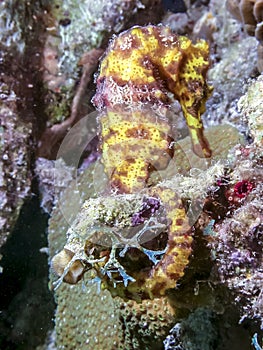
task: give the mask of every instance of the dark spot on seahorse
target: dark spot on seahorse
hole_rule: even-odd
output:
[[[149,133],[147,129],[142,126],[138,126],[138,127],[128,129],[125,134],[128,138],[132,138],[149,139]]]
[[[177,60],[175,60],[169,63],[170,64],[166,67],[165,68],[166,71],[171,74],[174,75],[179,73],[179,68],[181,63],[181,59]]]
[[[118,179],[115,179],[115,178],[111,180],[110,187],[116,190],[116,192],[120,194],[125,193],[129,193],[129,187],[124,184],[123,182]]]
[[[151,71],[153,68],[153,64],[149,56],[147,55],[145,55],[145,56],[139,59],[139,64],[140,62],[142,66],[146,68],[146,69]],[[151,72],[150,73],[151,75]]]
[[[138,39],[140,38],[136,36],[132,36],[131,47],[133,49],[137,49],[141,47],[142,43],[140,39]]]
[[[141,27],[140,30],[141,33],[145,34],[144,37],[146,36],[150,36],[151,35],[150,30],[148,27]]]
[[[190,107],[187,108],[188,113],[192,115],[193,117],[198,118],[199,116],[199,108],[198,108],[194,106]],[[196,127],[193,127],[194,130]]]
[[[167,276],[169,276],[169,278],[175,280],[176,281],[180,279],[178,278],[182,277],[177,273],[172,273],[166,272]]]
[[[183,219],[179,218],[177,219],[176,220],[176,225],[180,226],[183,225],[184,221]]]
[[[127,178],[128,174],[128,172],[124,170],[118,171],[116,171],[118,170],[114,171],[113,176],[114,176],[118,175],[116,176],[121,177]]]
[[[160,291],[166,289],[165,286],[166,288],[166,283],[164,282],[159,283],[161,282],[157,283],[156,283],[153,288],[152,290],[152,294],[158,296],[160,296]]]
[[[156,266],[155,269],[161,270],[163,274],[167,276],[168,275],[168,271],[167,271],[169,266],[175,266],[175,270],[176,269],[175,260],[174,258],[178,255],[176,251],[175,253],[173,250],[172,255],[169,253],[165,255],[165,259],[164,257]]]
[[[105,142],[110,138],[115,135],[118,135],[119,133],[118,131],[114,130],[113,129],[109,127],[107,131],[107,134],[103,137],[103,141]]]

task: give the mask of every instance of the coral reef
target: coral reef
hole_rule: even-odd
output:
[[[213,349],[216,343],[218,336],[216,325],[212,323],[215,316],[211,310],[203,308],[200,308],[195,311],[186,319],[180,323],[175,324],[175,325],[170,331],[170,333],[167,337],[164,342],[164,350],[208,350]]]
[[[84,274],[84,284],[80,282],[74,285],[61,284],[55,292],[58,305],[56,316],[56,328],[58,335],[56,342],[59,349],[66,346],[71,349],[71,345],[77,337],[79,349],[85,348],[86,339],[95,349],[108,348],[116,348],[115,339],[119,339],[117,348],[132,349],[153,349],[154,344],[159,349],[163,348],[161,343],[168,331],[173,325],[177,316],[174,312],[174,307],[169,306],[169,301],[165,298],[150,300],[144,300],[139,304],[132,300],[125,302],[117,297],[113,298],[108,291],[101,289],[98,294],[98,284],[88,284]],[[76,202],[71,198],[76,189],[73,181],[61,197],[60,203],[53,212],[49,226],[49,245],[51,258],[65,247],[71,249],[76,242],[71,240],[86,234],[85,228],[91,225],[95,218],[101,224],[106,221],[111,227],[115,219],[119,227],[127,225],[135,213],[141,213],[145,205],[144,196],[135,195],[115,196],[106,198],[90,198],[81,211],[75,209]],[[190,176],[174,175],[174,168],[162,173],[162,179],[168,177],[167,186],[174,186],[178,191],[179,195],[189,202],[195,203],[199,199],[204,197],[207,188],[213,188],[217,178],[224,174],[224,165],[217,162],[209,171],[198,169]],[[227,155],[230,148],[239,141],[240,136],[234,128],[229,126],[210,128],[206,134],[216,159],[224,159]],[[97,176],[94,177],[90,167],[83,172],[77,179],[79,184],[77,187],[82,201],[97,194],[94,187],[86,184],[95,185],[95,188],[101,188],[102,184],[97,184]],[[191,143],[189,136],[181,144],[183,148],[175,152],[179,160],[181,173],[188,173],[190,164],[195,164],[198,168],[197,157],[190,149]],[[190,299],[193,292],[191,288],[187,295],[184,289],[180,295],[181,305],[194,303]],[[114,336],[110,338],[105,337],[101,329],[105,330],[106,328],[112,331]],[[89,319],[84,326],[75,320]],[[183,163],[180,161],[187,153],[188,162]],[[207,306],[207,293],[212,293],[210,288],[203,298]],[[65,237],[69,227],[72,236]],[[103,319],[98,319],[98,313],[103,313]],[[51,283],[56,282],[56,277],[52,275]],[[69,221],[69,215],[64,214],[75,212]],[[103,297],[103,305],[99,299]],[[201,258],[197,257],[198,265]],[[204,264],[207,266],[207,257]],[[64,209],[60,210],[63,203]],[[176,299],[180,298],[177,293]],[[113,313],[116,318],[112,318]],[[128,196],[129,200],[125,200]]]
[[[107,291],[97,293],[97,285],[90,286],[89,284],[84,291],[80,285],[63,285],[57,299],[58,306],[56,320],[56,339],[57,349],[80,349],[91,348],[95,350],[106,349],[120,349],[119,345],[121,341],[122,333],[120,322],[118,316],[118,311],[115,306]]]
[[[249,79],[249,77],[253,76],[253,72],[256,66],[256,52],[252,49],[255,45],[255,38],[245,38],[232,44],[223,52],[221,60],[210,69],[209,74],[209,79],[211,79],[214,87],[214,93],[207,104],[207,112],[204,116],[204,121],[209,124],[230,122],[233,125],[238,126],[240,130],[244,131],[246,130],[246,126],[238,111],[237,102],[244,92],[245,92],[244,79]]]
[[[74,80],[78,79],[78,75],[77,67],[79,58],[86,52],[88,52],[91,48],[100,47],[101,43],[104,38],[105,33],[109,32],[108,36],[114,33],[120,32],[124,27],[127,22],[131,20],[131,14],[140,16],[150,6],[149,1],[145,0],[141,2],[136,0],[120,1],[121,0],[109,1],[104,0],[96,3],[85,0],[81,4],[74,0],[61,1],[57,0],[52,6],[50,13],[53,18],[52,27],[50,25],[51,36],[59,36],[59,52],[58,65],[62,74],[66,74],[68,82],[65,85],[72,84]],[[158,9],[158,0],[154,4]]]
[[[263,76],[261,75],[249,86],[247,91],[245,95],[239,100],[238,105],[239,109],[244,116],[247,123],[249,127],[249,131],[254,141],[255,145],[262,146],[263,140],[263,119],[262,102],[263,80]]]
[[[119,309],[111,297],[110,292],[101,290],[99,294],[97,286],[93,284],[85,284],[85,287],[80,283],[75,285],[62,284],[56,291],[56,298],[57,304],[55,328],[56,334],[56,349],[74,349],[72,348],[84,349],[88,346],[96,350],[107,349],[117,349],[123,337],[122,328],[119,319]],[[74,180],[62,195],[61,200],[55,208],[49,222],[49,243],[50,257],[53,257],[56,253],[62,249],[66,242],[66,233],[68,228],[74,220],[76,214],[75,209],[76,202],[71,198],[76,189]],[[93,174],[92,167],[90,167],[78,177],[78,189],[80,197],[77,199],[83,201],[87,198],[94,196],[95,190],[93,186],[87,186],[88,183],[92,184]],[[64,213],[74,213],[71,217]],[[51,283],[55,277],[51,275]],[[63,210],[60,206],[63,205]]]
[[[173,78],[167,83],[166,63],[151,65],[157,54],[153,53],[143,70],[134,70],[134,62],[128,57],[116,61],[108,49],[101,62],[103,73],[97,77],[101,93],[109,92],[110,76],[114,76],[114,98],[126,101],[125,108],[114,115],[113,101],[109,93],[101,99],[96,96],[101,112],[103,161],[110,181],[103,183],[101,167],[96,163],[94,172],[92,166],[71,182],[72,168],[54,166],[39,158],[36,171],[43,196],[42,207],[48,211],[55,205],[49,228],[50,258],[54,257],[52,265],[61,277],[56,285],[55,276],[51,275],[51,288],[59,286],[55,291],[58,305],[56,316],[56,343],[58,349],[88,348],[101,349],[163,349],[162,342],[171,327],[178,324],[165,344],[166,348],[199,349],[221,349],[217,342],[223,327],[221,323],[231,323],[227,337],[238,338],[241,332],[230,334],[238,320],[229,318],[221,319],[214,314],[226,312],[231,300],[229,289],[240,307],[241,317],[253,318],[256,325],[262,316],[262,299],[260,288],[262,281],[261,231],[253,226],[261,216],[259,204],[260,186],[259,152],[255,150],[255,145],[261,150],[262,130],[260,122],[261,78],[252,83],[246,95],[239,103],[240,112],[237,111],[237,101],[247,87],[243,83],[256,72],[255,38],[244,38],[236,21],[232,21],[224,9],[224,2],[211,1],[208,9],[203,1],[187,1],[187,13],[180,14],[182,21],[181,33],[204,37],[212,42],[212,58],[214,66],[209,74],[216,91],[209,101],[203,118],[205,125],[226,121],[238,126],[243,133],[254,139],[254,146],[238,146],[227,156],[229,149],[240,142],[240,134],[231,126],[218,126],[203,132],[202,123],[194,138],[194,149],[200,154],[202,149],[207,157],[212,149],[212,159],[202,159],[191,152],[191,141],[189,137],[175,143],[173,123],[177,117],[172,115],[176,106],[174,98],[181,99],[185,114],[194,112],[182,97],[188,89],[195,86],[187,83],[188,71],[200,71],[198,65],[190,68],[193,59],[187,59],[187,74],[178,96],[172,91]],[[56,2],[46,8],[44,26],[48,30],[39,37],[46,45],[37,51],[43,53],[41,64],[33,61],[31,65],[43,76],[41,82],[46,83],[45,104],[36,102],[40,123],[44,110],[48,115],[47,131],[39,144],[39,155],[54,159],[61,138],[79,118],[91,111],[90,98],[93,93],[92,74],[103,49],[89,50],[93,47],[104,46],[110,34],[138,23],[140,15],[143,26],[150,21],[142,16],[150,10],[160,19],[160,1],[122,1],[100,2],[93,8],[86,2],[79,4],[73,1]],[[188,117],[195,124],[210,92],[210,88],[201,84],[194,118]],[[122,142],[130,140],[142,160],[132,165]],[[155,84],[154,88],[146,91],[135,78],[146,72]],[[130,88],[125,80],[119,82],[118,77],[122,72],[121,63],[132,74],[127,78],[137,83]],[[10,46],[15,47],[14,22],[8,20],[4,25],[9,31],[4,38],[10,37]],[[182,264],[173,276],[166,271],[175,264],[169,262],[179,253]],[[27,37],[30,30],[22,35],[20,31],[21,21],[17,20],[19,52],[24,53],[23,35]],[[64,192],[55,199],[52,187],[53,173],[58,173],[56,192]],[[174,235],[181,227],[187,213],[188,219],[186,235]],[[129,31],[112,40],[111,48],[120,44],[118,38],[127,39]],[[205,60],[204,76],[208,65],[207,48],[202,47]],[[190,43],[189,50],[202,46],[185,39],[184,44]],[[4,95],[9,99],[20,94],[13,90]],[[148,47],[150,41],[140,36],[144,48]],[[63,151],[74,151],[74,143],[67,145]],[[149,96],[154,110],[150,112],[146,102]],[[30,76],[26,74],[25,85],[33,85]],[[125,126],[128,121],[135,124],[134,131]],[[156,128],[155,118],[161,115],[163,119]],[[258,327],[245,334],[251,339]],[[168,30],[171,42],[178,36]],[[73,141],[78,144],[82,136],[80,132]],[[159,277],[166,284],[162,287],[156,283]],[[107,71],[113,61],[115,72]],[[34,85],[34,92],[39,95],[39,85]],[[129,177],[124,171],[125,165],[129,166]],[[127,40],[123,56],[129,51]],[[124,298],[137,300],[122,301],[116,294]],[[63,279],[75,285],[61,284]],[[91,130],[81,130],[88,137]],[[261,343],[254,338],[254,348]],[[181,68],[184,60],[176,59]],[[145,128],[146,119],[153,121]],[[31,175],[29,171],[27,179],[30,185]],[[25,95],[32,96],[28,87]],[[134,153],[130,152],[129,158],[135,158]],[[160,156],[160,165],[154,157]],[[131,110],[130,102],[137,107]],[[144,128],[138,128],[139,123],[144,124]],[[116,158],[116,150],[122,153]],[[193,135],[197,130],[190,127]],[[22,104],[29,102],[22,98]],[[194,83],[202,81],[198,77]]]
[[[261,0],[257,0],[253,1],[245,0],[238,1],[234,0],[227,0],[226,5],[228,9],[235,18],[244,24],[245,29],[248,34],[252,36],[255,35],[255,36],[259,42],[263,42],[262,17],[262,11],[263,5]]]
[[[67,187],[72,180],[74,176],[74,167],[66,166],[65,162],[61,159],[54,161],[39,157],[36,161],[35,166],[35,174],[37,175],[39,183],[39,189],[41,196],[41,208],[47,213],[51,213],[58,200],[59,194],[63,192]]]
[[[210,350],[241,349],[239,348],[248,349],[259,350],[261,349],[257,340],[257,333],[255,333],[252,338],[253,330],[248,331],[248,326],[243,327],[237,326],[238,320],[238,315],[235,309],[229,308],[221,315],[215,312],[206,306],[207,307],[200,307],[192,311],[190,315],[174,325],[169,334],[164,341],[164,350]],[[253,343],[254,347],[251,346]]]
[[[22,205],[30,193],[32,174],[32,160],[35,147],[34,139],[37,133],[35,113],[40,106],[41,94],[38,90],[36,97],[34,89],[38,84],[40,57],[37,53],[41,51],[43,22],[43,13],[45,6],[36,1],[34,8],[30,7],[26,1],[22,1],[18,4],[14,1],[7,2],[3,1],[0,5],[0,37],[1,41],[0,48],[0,126],[1,141],[0,150],[0,166],[1,206],[0,228],[1,232],[0,247],[4,244],[16,221]],[[39,126],[41,123],[41,116],[38,116]]]
[[[212,248],[218,271],[219,279],[232,290],[236,301],[241,310],[242,320],[248,317],[258,319],[262,326],[263,317],[262,312],[262,238],[262,125],[261,115],[262,95],[262,75],[258,79],[251,83],[245,95],[239,100],[238,105],[241,111],[245,117],[249,127],[249,133],[253,140],[251,145],[244,147],[238,147],[234,149],[231,156],[232,160],[230,167],[230,181],[231,185],[226,193],[226,197],[230,205],[231,210],[226,218],[222,222],[217,224],[214,231],[215,236],[209,244]]]
[[[31,181],[30,162],[29,151],[32,144],[31,140],[32,126],[30,123],[25,123],[19,118],[14,101],[7,103],[3,103],[0,107],[0,133],[1,137],[0,152],[0,157],[1,161],[0,166],[0,184],[1,188],[0,193],[0,208],[1,212],[0,223],[0,247],[6,242],[7,238],[17,219],[22,205],[30,193]],[[16,99],[14,92],[13,91],[13,96],[5,91],[7,100],[11,101]]]
[[[22,349],[34,348],[44,340],[47,330],[52,327],[52,319],[54,308],[52,297],[47,287],[47,275],[48,271],[47,257],[38,252],[41,246],[46,245],[44,232],[48,222],[36,213],[39,208],[39,204],[37,200],[37,186],[34,177],[34,160],[37,140],[44,123],[41,77],[41,55],[46,35],[44,21],[45,14],[48,9],[48,1],[1,1],[0,8],[0,104],[0,203],[0,227],[1,265],[1,283],[0,348],[18,348]],[[29,202],[35,205],[28,215],[26,208]],[[31,276],[31,267],[34,271]],[[40,247],[37,244],[42,242]]]
[[[262,13],[263,5],[262,0],[257,0],[253,1],[247,0],[226,0],[226,7],[230,12],[238,21],[242,22],[244,26],[247,33],[251,36],[255,36],[259,42],[258,47],[259,53],[261,52],[263,43],[263,18]],[[262,56],[259,54],[258,57],[258,68],[261,73],[263,69],[263,63]]]
[[[123,338],[123,345],[120,346],[120,349],[143,349],[147,350],[162,349],[162,342],[166,335],[169,329],[174,324],[175,320],[174,310],[169,303],[167,298],[163,298],[152,300],[154,301],[145,300],[140,304],[133,301],[125,302],[121,301],[119,306],[120,312],[120,321],[121,321],[124,333]]]
[[[14,7],[14,1],[10,1],[8,5],[4,0],[0,5],[0,20],[1,32],[0,36],[1,40],[1,48],[4,47],[12,52],[13,50],[18,52],[20,54],[24,53],[25,47],[25,38],[23,34],[25,29],[20,19],[23,14],[25,14],[25,8],[26,6],[24,1],[20,2],[19,6],[17,11],[13,11]],[[1,51],[1,55],[5,54]]]
[[[234,291],[235,300],[241,309],[243,314],[242,319],[246,317],[259,319],[263,329],[263,322],[262,305],[263,301],[262,294],[263,269],[262,262],[262,247],[263,243],[262,236],[262,162],[261,157],[262,153],[262,149],[252,145],[242,149],[236,149],[236,154],[234,169],[230,176],[232,187],[231,195],[227,195],[231,210],[229,214],[222,222],[215,225],[213,236],[209,245],[212,249],[212,254],[216,262],[219,279],[228,286],[228,288]]]

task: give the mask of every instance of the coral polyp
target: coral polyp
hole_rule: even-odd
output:
[[[242,198],[246,197],[252,190],[253,188],[253,183],[250,181],[246,180],[242,180],[242,181],[237,182],[234,187],[234,192],[237,197]]]

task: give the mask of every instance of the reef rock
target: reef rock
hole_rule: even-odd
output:
[[[30,169],[30,150],[32,145],[31,139],[32,135],[31,123],[24,123],[18,116],[15,106],[10,106],[3,104],[0,107],[0,134],[1,138],[0,153],[0,209],[1,213],[0,220],[0,247],[4,244],[19,214],[21,206],[30,193],[32,175]]]

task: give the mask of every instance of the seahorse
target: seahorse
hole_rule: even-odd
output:
[[[206,75],[209,65],[209,46],[203,39],[194,44],[187,37],[175,35],[168,27],[151,25],[144,27],[133,27],[113,39],[100,63],[100,71],[97,77],[97,89],[93,101],[99,112],[99,119],[101,127],[100,142],[102,153],[102,161],[109,180],[110,187],[114,194],[143,193],[158,199],[165,210],[167,233],[166,249],[160,260],[130,273],[131,277],[128,284],[118,283],[117,289],[110,277],[111,272],[105,274],[105,267],[110,260],[111,251],[101,251],[91,242],[87,241],[85,248],[86,255],[97,250],[97,258],[105,258],[93,266],[103,283],[104,287],[109,289],[113,295],[117,295],[138,300],[163,296],[167,290],[176,286],[179,279],[183,276],[191,255],[192,233],[182,201],[174,191],[163,186],[148,186],[148,178],[152,171],[166,168],[173,155],[173,139],[170,135],[172,126],[166,114],[171,103],[171,95],[180,102],[190,133],[194,152],[201,157],[211,157],[211,151],[204,135],[201,115],[205,109],[205,103],[212,90],[206,81]],[[124,277],[115,270],[114,277],[118,282]],[[133,250],[127,252],[127,259],[132,259]]]
[[[211,152],[208,142],[204,136],[201,115],[205,110],[205,103],[213,88],[206,83],[206,76],[209,65],[209,50],[208,45],[204,40],[200,40],[194,45],[188,37],[175,35],[168,27],[150,25],[145,27],[134,27],[114,38],[110,44],[100,65],[100,72],[97,78],[97,92],[93,99],[94,104],[100,112],[102,157],[104,166],[112,188],[119,193],[132,193],[140,191],[147,186],[147,181],[151,172],[155,170],[165,169],[173,155],[173,140],[171,136],[171,126],[166,114],[171,102],[169,93],[180,102],[190,133],[194,152],[201,157],[211,157]],[[156,196],[160,199],[165,208],[168,221],[168,234],[167,249],[161,260],[150,271],[136,273],[136,282],[132,282],[126,288],[129,293],[138,293],[145,294],[151,298],[163,295],[167,289],[175,287],[179,278],[183,276],[191,252],[192,234],[182,202],[174,192],[167,188],[155,187],[149,190],[149,194]]]
[[[180,278],[183,277],[185,269],[188,265],[190,256],[192,251],[191,245],[193,240],[192,231],[181,200],[175,192],[168,188],[160,187],[156,187],[149,191],[149,195],[158,197],[165,209],[166,213],[168,235],[165,252],[159,261],[152,264],[151,268],[147,267],[142,267],[135,272],[131,272],[131,276],[135,279],[126,285],[118,283],[117,287],[113,284],[111,280],[100,274],[99,269],[97,272],[103,282],[103,287],[108,289],[113,296],[118,295],[125,299],[133,299],[137,301],[144,299],[152,299],[161,297],[165,295],[168,289],[175,288]],[[127,259],[130,257],[128,253]],[[114,277],[118,279],[120,276]]]
[[[137,190],[144,188],[151,171],[165,168],[173,155],[171,132],[169,122],[165,116],[170,103],[169,93],[180,102],[189,129],[194,151],[199,157],[211,157],[211,151],[204,135],[201,115],[205,110],[205,103],[212,90],[206,81],[206,76],[209,65],[209,50],[208,45],[203,39],[194,44],[187,37],[174,34],[168,27],[150,25],[145,27],[135,27],[122,33],[111,42],[101,62],[100,72],[97,78],[97,91],[93,99],[94,104],[100,112],[102,156],[105,170],[113,187],[115,186],[120,193],[132,193]]]

